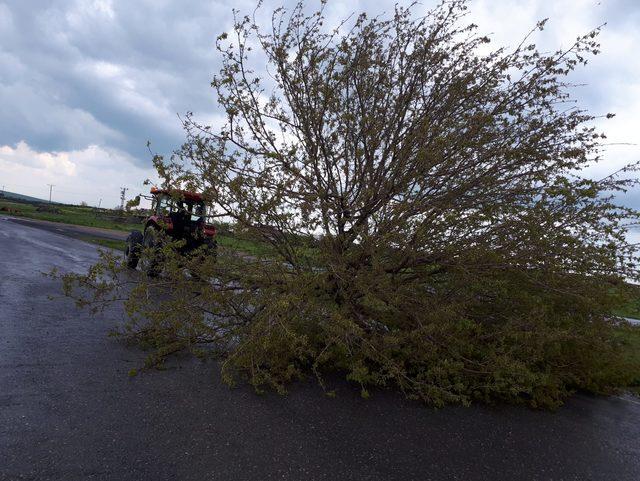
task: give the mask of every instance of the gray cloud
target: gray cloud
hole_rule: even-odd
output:
[[[244,13],[253,13],[256,1],[150,0],[4,0],[0,0],[0,146],[15,146],[23,140],[32,152],[72,152],[71,158],[97,169],[100,159],[89,162],[89,153],[109,152],[121,159],[120,166],[129,162],[144,170],[151,167],[145,141],[150,140],[155,150],[166,154],[179,145],[183,138],[177,115],[191,110],[204,119],[218,115],[214,93],[208,84],[220,65],[213,44],[217,35],[230,27],[233,7]],[[618,112],[617,120],[602,125],[616,142],[639,142],[640,122],[636,117],[640,107],[640,64],[636,50],[640,37],[636,27],[640,20],[640,4],[634,0],[566,0],[554,2],[543,0],[472,0],[469,19],[478,23],[482,32],[492,32],[496,45],[513,44],[540,18],[551,17],[549,28],[538,37],[546,49],[565,45],[577,35],[604,22],[609,22],[602,36],[603,53],[573,79],[588,85],[575,92],[583,106],[597,113]],[[328,7],[329,24],[364,9],[372,14],[392,11],[395,0],[367,0],[351,2],[332,0]],[[605,167],[615,167],[638,156],[638,148],[611,149],[611,158]],[[114,183],[138,182],[123,172],[121,178],[112,178]],[[270,1],[261,8],[265,15],[282,2]],[[417,8],[425,9],[436,1],[429,1]]]
[[[145,144],[148,139],[161,151],[170,150],[181,141],[181,133],[176,114],[191,110],[210,113],[215,110],[215,100],[208,85],[218,63],[212,43],[228,22],[231,14],[230,8],[212,2],[190,1],[171,2],[131,1],[112,2],[102,1],[17,2],[5,3],[0,10],[0,91],[1,117],[0,144],[11,144],[23,139],[40,150],[63,150],[81,148],[91,143],[107,144],[126,151],[137,158],[145,159]]]

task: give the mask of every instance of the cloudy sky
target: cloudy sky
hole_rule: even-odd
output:
[[[230,28],[232,8],[251,14],[256,1],[155,0],[0,0],[0,183],[6,190],[46,198],[49,192],[48,184],[54,184],[54,200],[69,202],[116,206],[121,185],[129,188],[132,195],[146,190],[141,181],[153,176],[147,140],[158,153],[169,153],[183,141],[178,115],[192,110],[198,118],[214,123],[221,119],[210,83],[221,62],[213,47],[215,36]],[[605,162],[589,173],[596,177],[640,157],[640,4],[638,0],[471,0],[469,20],[479,24],[481,32],[489,34],[495,46],[515,44],[539,19],[550,17],[548,28],[536,37],[542,47],[550,49],[569,45],[578,35],[606,22],[601,39],[603,50],[575,79],[587,85],[574,92],[582,105],[598,116],[615,111],[616,117],[600,125],[613,145],[608,148]],[[329,0],[328,12],[329,24],[360,10],[376,14],[391,11],[398,0]],[[630,192],[623,202],[640,208],[640,192]],[[267,13],[284,1],[267,1],[262,8]],[[424,0],[417,10],[431,7],[435,1]]]

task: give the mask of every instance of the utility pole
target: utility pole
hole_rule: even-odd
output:
[[[126,191],[129,189],[125,187],[121,187],[121,203],[120,210],[123,211],[124,211],[125,198]]]
[[[52,201],[52,190],[54,186],[54,184],[46,184],[50,187],[49,201],[50,205]]]
[[[100,198],[99,201],[98,209],[100,209],[101,206],[102,198]]]

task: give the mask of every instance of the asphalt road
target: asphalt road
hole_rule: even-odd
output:
[[[67,298],[47,299],[61,292],[56,282],[39,274],[56,266],[65,270],[82,270],[97,258],[95,247],[78,240],[0,219],[0,481],[25,480],[284,480],[636,480],[640,479],[640,401],[632,397],[595,398],[578,394],[555,414],[507,406],[452,407],[434,411],[389,392],[375,393],[373,399],[361,400],[356,389],[335,380],[337,398],[324,397],[313,383],[295,385],[285,398],[274,394],[259,396],[246,387],[230,389],[221,383],[216,363],[204,363],[187,358],[174,360],[169,369],[128,377],[127,371],[141,365],[144,353],[106,337],[109,329],[123,319],[118,308],[97,317],[76,309]]]
[[[43,220],[18,217],[5,217],[5,219],[11,222],[52,232],[79,239],[94,238],[113,240],[125,240],[129,234],[129,231],[120,231],[96,227],[84,226],[55,222]],[[135,224],[131,224],[131,230],[136,229],[140,230],[142,226]]]

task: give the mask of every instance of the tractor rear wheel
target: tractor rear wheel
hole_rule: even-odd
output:
[[[143,240],[143,235],[140,231],[134,230],[129,235],[126,240],[125,255],[125,261],[128,268],[135,269],[139,261],[142,248]]]

